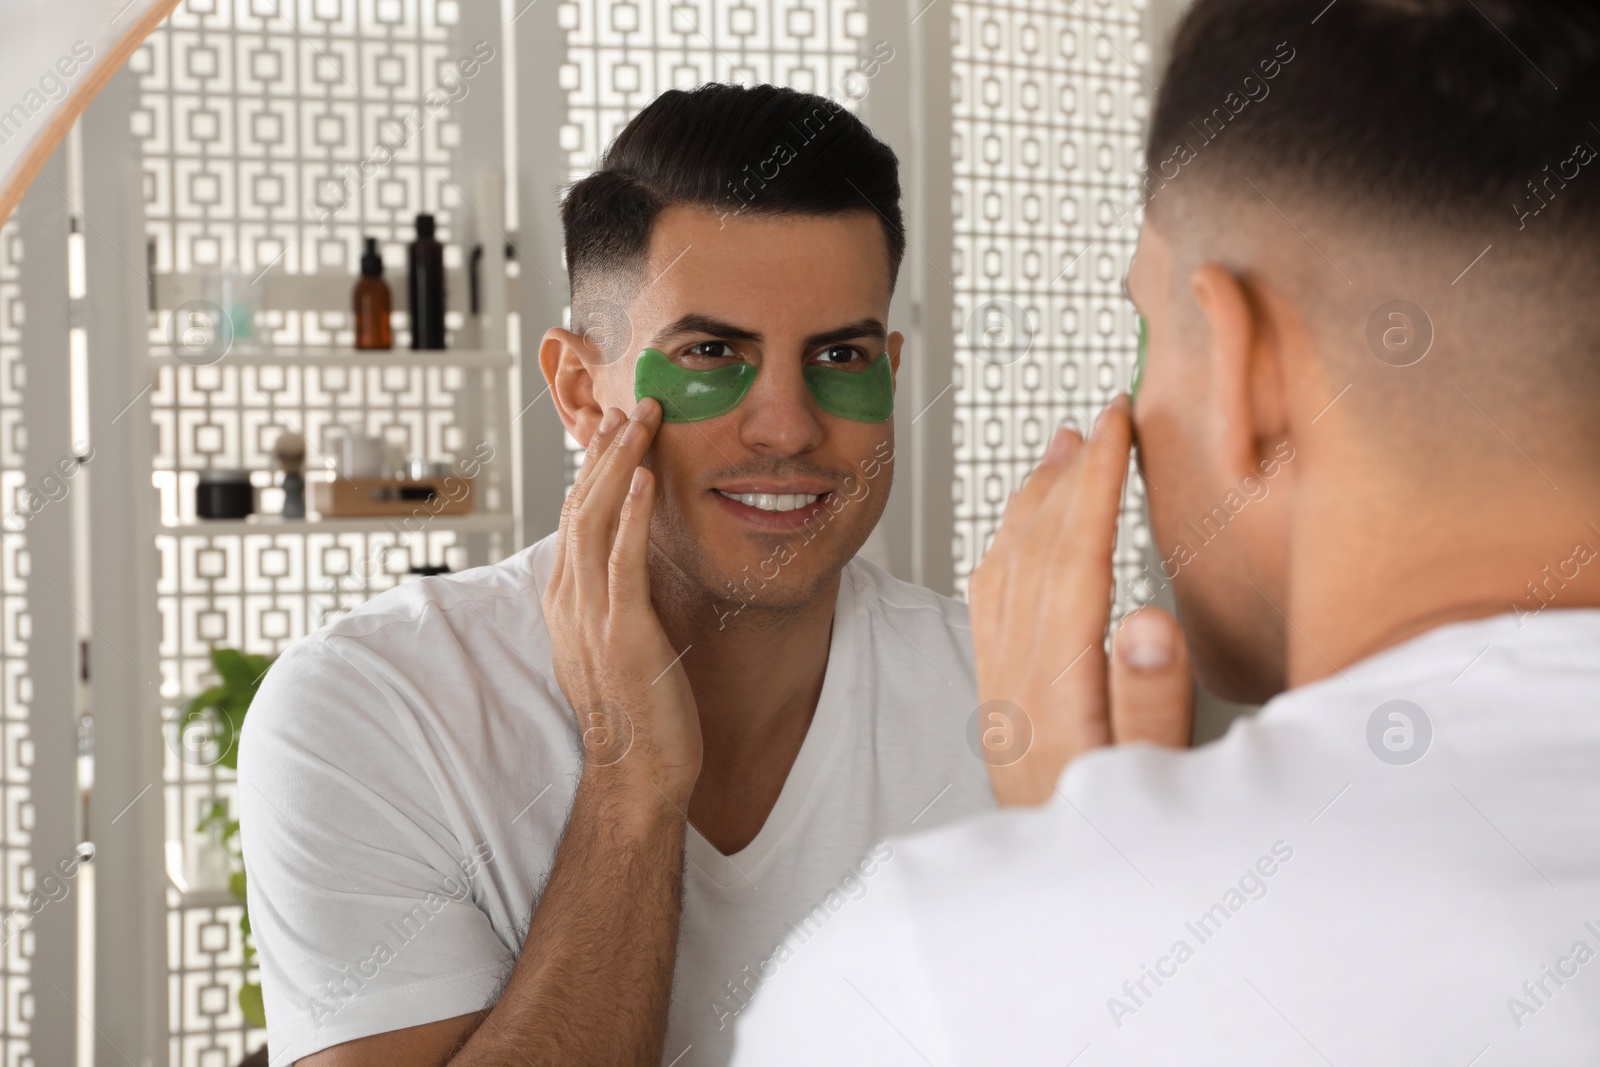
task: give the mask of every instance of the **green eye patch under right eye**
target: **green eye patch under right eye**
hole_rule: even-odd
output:
[[[658,350],[649,347],[640,354],[635,367],[635,400],[652,397],[662,405],[664,422],[691,422],[712,418],[729,412],[743,400],[756,376],[757,368],[753,363],[739,362],[708,370],[691,370],[674,363]]]

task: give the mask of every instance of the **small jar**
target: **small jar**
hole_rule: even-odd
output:
[[[239,519],[254,514],[255,492],[248,470],[207,469],[199,472],[199,478],[195,491],[195,515],[205,519]]]
[[[443,479],[454,473],[453,465],[447,462],[421,459],[410,459],[406,466],[406,476],[409,480],[418,481],[433,479]]]

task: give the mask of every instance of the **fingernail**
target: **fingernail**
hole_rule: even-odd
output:
[[[1065,457],[1069,446],[1068,430],[1064,427],[1058,429],[1052,438],[1042,459],[1042,463],[1049,463],[1056,462]]]
[[[1174,654],[1173,636],[1168,627],[1155,615],[1136,613],[1127,617],[1121,625],[1116,642],[1124,660],[1130,665],[1140,670],[1154,670],[1166,667],[1172,663]]]
[[[630,486],[630,493],[636,494],[642,492],[645,486],[647,479],[646,469],[643,467],[639,467],[634,470]]]
[[[638,421],[642,419],[646,413],[651,399],[647,397],[638,401],[635,407],[629,416],[630,421]]]
[[[615,429],[623,420],[623,412],[617,408],[607,408],[598,427],[600,433],[608,433]]]

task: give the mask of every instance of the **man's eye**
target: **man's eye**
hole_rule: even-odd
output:
[[[703,359],[727,359],[736,358],[736,353],[730,344],[723,342],[709,341],[695,344],[684,351],[686,355]]]
[[[846,366],[854,362],[864,360],[864,355],[861,350],[851,346],[832,346],[822,351],[817,358],[819,362],[826,365],[841,366]]]

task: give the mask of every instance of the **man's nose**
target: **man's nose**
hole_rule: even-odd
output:
[[[763,365],[748,394],[738,410],[741,415],[740,440],[751,451],[770,455],[785,456],[805,453],[821,444],[824,432],[814,403],[806,387],[801,365],[797,362],[767,360]]]

